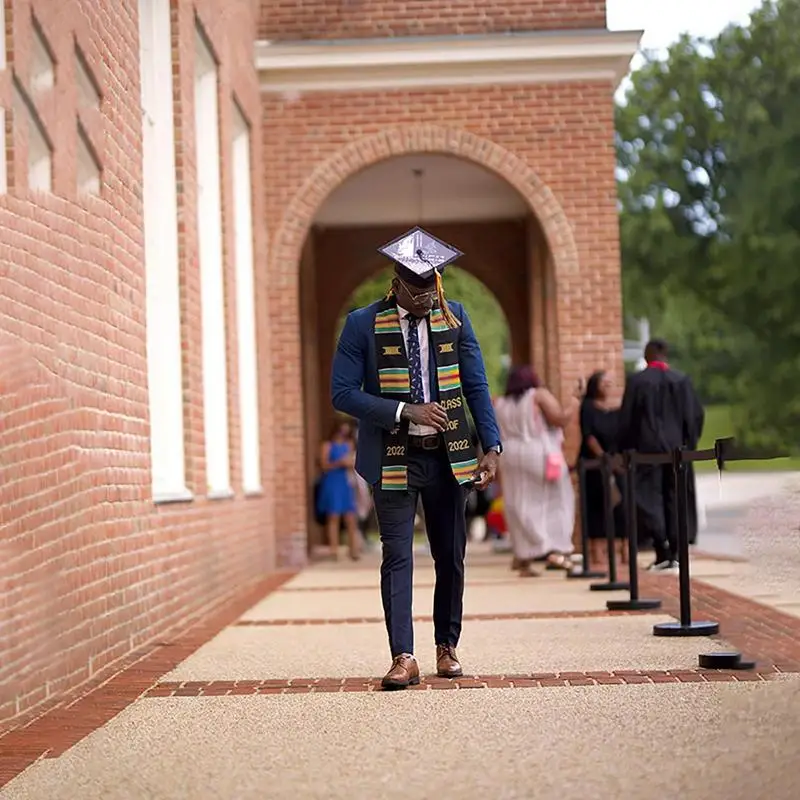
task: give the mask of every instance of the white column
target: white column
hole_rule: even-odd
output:
[[[234,133],[232,153],[236,281],[236,302],[238,357],[239,401],[243,491],[249,494],[261,492],[260,447],[260,432],[258,408],[258,373],[254,275],[252,207],[251,167],[250,152],[251,143],[250,129],[238,106],[234,103]]]
[[[223,262],[218,94],[218,74],[216,62],[198,29],[195,36],[195,108],[198,234],[201,287],[202,358],[204,401],[205,448],[208,497],[231,497],[230,474],[225,300]]]
[[[185,484],[182,360],[180,313],[177,201],[172,80],[172,54],[170,0],[139,0],[141,97],[143,128],[143,199],[146,294],[147,345],[152,490],[154,502],[185,500],[192,497]]]

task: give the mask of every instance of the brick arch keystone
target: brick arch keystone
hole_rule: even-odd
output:
[[[340,185],[361,170],[395,156],[426,152],[449,154],[483,166],[515,188],[524,199],[542,227],[552,256],[555,276],[578,272],[579,261],[577,248],[569,221],[556,197],[528,163],[502,145],[459,128],[430,125],[410,125],[394,127],[349,143],[323,163],[317,166],[292,199],[285,213],[276,237],[273,255],[282,263],[299,264],[303,245],[319,208],[328,196]]]

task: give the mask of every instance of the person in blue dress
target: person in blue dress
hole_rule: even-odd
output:
[[[328,541],[333,555],[338,561],[339,549],[339,537],[343,519],[348,533],[350,557],[356,561],[360,556],[360,532],[358,528],[356,496],[355,487],[352,480],[352,472],[355,461],[355,452],[352,427],[349,422],[339,420],[334,425],[328,440],[322,444],[320,455],[320,466],[322,471],[317,502],[317,510],[319,515],[324,518]]]

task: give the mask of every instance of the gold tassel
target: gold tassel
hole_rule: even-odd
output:
[[[442,278],[439,270],[435,270],[436,289],[439,303],[440,310],[445,321],[450,329],[460,327],[461,323],[452,313],[450,310],[445,297]]]
[[[391,299],[394,296],[395,292],[394,287],[390,286],[390,287],[384,299],[387,300]]]

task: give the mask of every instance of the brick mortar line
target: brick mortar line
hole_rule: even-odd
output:
[[[479,675],[450,680],[433,676],[422,676],[420,684],[409,689],[420,691],[430,690],[479,688],[486,689],[555,688],[576,686],[685,684],[690,683],[709,683],[762,682],[776,679],[782,675],[800,673],[800,665],[772,666],[749,671],[723,670],[630,670],[542,673],[514,675]],[[294,678],[285,680],[241,681],[192,681],[160,683],[144,694],[146,698],[230,696],[381,691],[380,679],[372,678]]]
[[[464,614],[463,622],[518,620],[578,619],[630,616],[665,615],[660,610],[626,611],[591,610],[587,611],[539,612],[514,612],[490,614]],[[384,624],[384,617],[322,618],[302,618],[294,619],[288,618],[256,620],[240,620],[235,623],[235,627],[274,627],[340,625],[359,624]],[[432,615],[417,615],[413,617],[413,622],[432,622]]]

